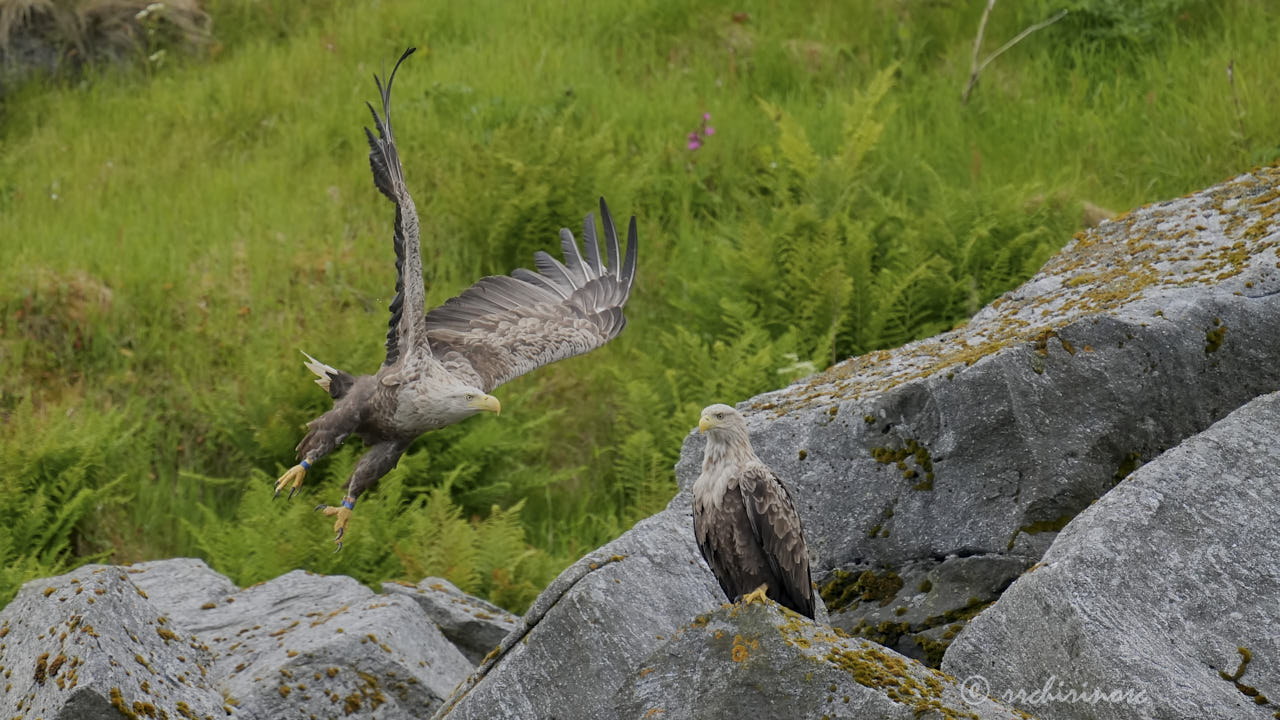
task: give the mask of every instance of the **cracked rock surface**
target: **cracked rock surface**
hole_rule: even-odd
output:
[[[943,668],[958,677],[981,676],[997,697],[1052,686],[1051,692],[1014,703],[1042,720],[1104,720],[1174,718],[1266,720],[1280,715],[1280,459],[1280,392],[1254,401],[1140,469],[1066,526],[1034,570],[1017,580],[994,605],[973,620],[946,653]],[[1121,697],[1118,702],[1072,703],[1066,691],[1095,689]]]

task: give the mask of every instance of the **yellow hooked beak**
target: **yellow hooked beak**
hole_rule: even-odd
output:
[[[474,399],[470,404],[476,410],[493,412],[496,415],[500,414],[501,405],[498,399],[493,396],[485,394]]]
[[[699,423],[698,428],[701,433],[705,433],[706,432],[715,426],[713,419],[708,416],[702,416]]]

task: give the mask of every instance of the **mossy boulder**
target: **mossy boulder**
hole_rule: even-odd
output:
[[[12,602],[0,612],[0,717],[54,720],[80,720],[84,718],[226,718],[225,702],[211,675],[213,655],[199,638],[176,624],[133,583],[124,568],[89,564],[65,575],[27,582]]]
[[[1067,523],[1131,472],[1259,395],[1280,388],[1280,168],[1269,166],[1196,194],[1142,208],[1078,235],[1031,280],[993,302],[962,327],[906,346],[853,358],[794,385],[741,402],[757,452],[790,486],[808,535],[816,578],[831,601],[832,624],[882,640],[897,638],[899,651],[916,653],[916,638],[994,600],[1013,579],[1033,566]],[[847,583],[868,571],[899,576],[904,581],[893,597],[869,601]],[[694,432],[687,439],[677,471],[681,487],[688,488],[699,473],[704,440]],[[948,578],[941,594],[919,592],[920,581],[935,574]]]
[[[942,668],[958,677],[982,676],[995,696],[1056,685],[1046,697],[1022,699],[1014,703],[1044,720],[1170,718],[1221,718],[1269,720],[1280,715],[1280,471],[1280,395],[1259,398],[1139,469],[1065,527],[1034,570],[1017,580],[992,607],[971,621],[946,652]],[[1072,689],[1144,694],[1145,702],[1073,702],[1057,698]]]
[[[818,376],[742,403],[757,452],[789,484],[806,528],[816,579],[840,605],[829,620],[936,663],[965,623],[999,597],[1012,580],[1032,568],[1065,524],[1136,468],[1263,392],[1280,388],[1280,274],[1277,257],[1280,169],[1270,167],[1193,196],[1142,209],[1079,236],[1028,283],[991,304],[963,328],[901,348],[851,359]],[[521,625],[448,700],[434,718],[627,717],[640,706],[625,698],[648,659],[697,616],[726,601],[693,542],[689,489],[699,472],[704,441],[691,432],[676,470],[682,489],[667,508],[567,569],[536,601]],[[1207,332],[1226,326],[1213,352],[1206,352]]]
[[[1017,719],[1021,716],[982,695],[967,695],[953,678],[871,642],[839,633],[771,604],[732,605],[695,618],[640,662],[616,693],[611,716],[621,718],[663,718],[667,720],[709,720],[745,718],[871,718],[913,720],[924,716],[941,720]]]

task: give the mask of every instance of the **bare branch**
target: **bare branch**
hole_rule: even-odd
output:
[[[988,0],[987,4],[982,15],[973,47],[971,62],[971,71],[967,85],[962,95],[962,104],[967,104],[971,90],[975,86],[980,72],[979,61],[979,55],[984,37],[987,24],[996,0]]]
[[[1048,19],[1030,26],[1026,28],[978,64],[977,57],[980,45],[991,8],[996,0],[988,0],[988,4],[981,21],[973,55],[973,66],[968,83],[962,95],[962,104],[966,105],[973,89],[976,85],[981,72],[995,59],[1034,32],[1049,26],[1059,21],[1068,14],[1068,10],[1063,9]]]
[[[1236,89],[1234,78],[1234,57],[1229,62],[1226,69],[1228,79],[1233,100],[1235,107],[1236,115],[1242,139],[1247,141],[1247,131],[1244,122],[1244,118],[1245,112]]]

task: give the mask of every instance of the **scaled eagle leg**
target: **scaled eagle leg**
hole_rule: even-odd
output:
[[[335,535],[334,541],[337,546],[336,553],[342,549],[346,531],[356,500],[362,493],[393,468],[402,454],[408,447],[408,441],[382,441],[372,446],[358,461],[347,484],[347,494],[339,507],[319,505],[315,510],[331,516],[336,516],[334,527]]]

